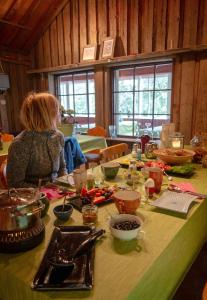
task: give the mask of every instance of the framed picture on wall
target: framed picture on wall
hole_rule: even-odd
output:
[[[115,39],[111,37],[108,37],[104,39],[101,45],[100,54],[100,58],[103,59],[108,58],[112,58],[114,56],[115,40]]]
[[[83,47],[82,61],[91,61],[96,60],[97,45],[87,45]]]

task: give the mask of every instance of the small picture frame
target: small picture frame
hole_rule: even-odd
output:
[[[111,37],[109,37],[105,38],[102,42],[100,52],[100,59],[111,58],[114,56],[115,40],[115,39]]]
[[[97,45],[93,44],[94,45],[90,44],[92,45],[87,45],[83,47],[82,61],[91,61],[96,60]]]

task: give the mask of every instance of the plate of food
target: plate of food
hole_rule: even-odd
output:
[[[81,211],[83,206],[88,204],[101,205],[108,203],[113,201],[113,197],[112,197],[115,190],[115,188],[113,187],[105,187],[103,188],[94,188],[90,190],[86,191],[80,195],[78,195],[74,197],[67,198],[67,199],[72,206],[76,209],[80,211]]]
[[[119,162],[122,168],[128,168],[130,164],[130,161],[134,159],[125,158],[119,161]],[[137,169],[140,169],[144,167],[144,162],[142,161],[137,160],[136,163]]]
[[[181,165],[192,161],[193,157],[195,154],[195,152],[191,150],[183,149],[175,150],[177,149],[164,148],[166,149],[162,149],[154,150],[154,152],[158,158],[162,160],[164,162],[171,165]]]
[[[176,166],[170,166],[170,168],[167,168],[165,172],[170,175],[172,175],[178,177],[186,177],[188,178],[192,176],[195,172],[195,168],[192,164],[188,163],[188,164]]]

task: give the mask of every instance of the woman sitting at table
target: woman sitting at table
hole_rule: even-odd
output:
[[[9,148],[7,168],[7,181],[9,187],[34,187],[38,185],[39,179],[41,179],[43,184],[47,182],[53,182],[56,177],[67,174],[64,157],[64,137],[62,133],[56,129],[59,118],[59,102],[52,94],[46,93],[34,93],[28,95],[25,99],[22,106],[20,115],[21,121],[25,128],[13,141]]]

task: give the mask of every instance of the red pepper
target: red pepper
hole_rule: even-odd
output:
[[[84,186],[81,190],[81,194],[80,192],[81,197],[83,197],[87,195],[87,190]]]
[[[93,201],[94,204],[98,204],[103,202],[104,200],[105,202],[105,197],[103,196],[98,196],[100,197],[95,197]]]

